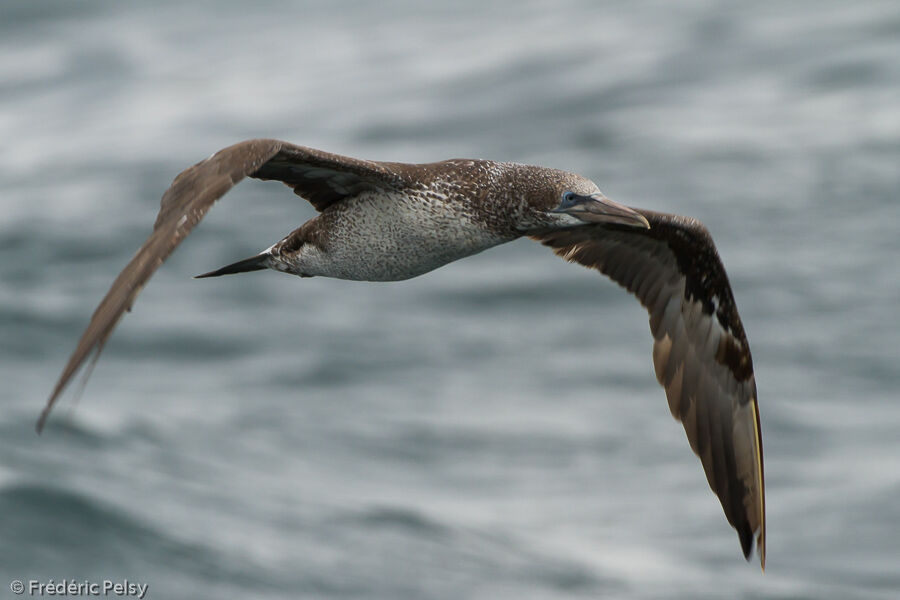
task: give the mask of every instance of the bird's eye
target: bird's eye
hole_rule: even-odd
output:
[[[567,191],[563,193],[562,199],[566,201],[572,201],[576,198],[576,194],[571,191]]]

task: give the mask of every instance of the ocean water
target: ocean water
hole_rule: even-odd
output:
[[[0,578],[0,597],[15,598],[8,581],[128,581],[148,584],[150,598],[706,598],[895,599],[900,593],[900,147],[900,5],[896,2],[452,2],[155,2],[4,0],[0,3]],[[403,283],[369,284],[258,273],[201,282],[189,278],[265,248],[315,212],[278,183],[246,182],[229,194],[153,279],[109,343],[80,401],[66,395],[42,437],[32,429],[40,409],[99,298],[150,230],[161,193],[181,169],[236,141],[262,135],[372,159],[422,162],[460,156],[534,163],[581,172],[621,203],[696,216],[711,228],[730,276],[754,354],[767,463],[768,569],[747,562],[653,376],[646,314],[632,298],[596,273],[564,263],[532,241],[515,242]]]

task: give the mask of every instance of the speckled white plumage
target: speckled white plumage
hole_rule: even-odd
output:
[[[501,235],[463,213],[460,206],[444,193],[426,193],[366,192],[331,207],[310,222],[309,227],[328,232],[316,238],[316,243],[305,243],[295,252],[281,253],[277,243],[272,249],[272,267],[278,270],[305,276],[323,276],[344,279],[370,281],[394,281],[412,278],[449,263],[513,239],[515,234]]]

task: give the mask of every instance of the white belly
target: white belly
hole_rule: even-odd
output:
[[[445,197],[434,195],[413,198],[375,193],[365,193],[333,206],[318,217],[328,229],[329,235],[321,250],[303,258],[303,269],[307,274],[354,280],[377,281],[391,281],[408,279],[515,238],[516,234],[502,235],[490,231],[476,220],[461,206],[450,205]]]

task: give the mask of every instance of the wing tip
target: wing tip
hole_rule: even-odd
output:
[[[35,430],[37,435],[41,435],[45,426],[47,419],[49,415],[49,410],[46,406],[42,411],[37,420],[35,424]]]
[[[35,424],[35,430],[38,436],[42,434],[48,420],[53,407],[59,395],[59,391],[55,391],[50,397],[41,412]]]
[[[738,528],[738,533],[745,560],[750,561],[753,555],[754,547],[759,558],[761,570],[765,574],[766,558],[765,531],[761,529],[753,533],[748,527]]]
[[[69,381],[71,376],[65,378],[65,372],[64,375],[57,384],[55,388],[49,397],[35,424],[35,430],[38,435],[41,435],[45,427],[54,406],[58,398]]]

